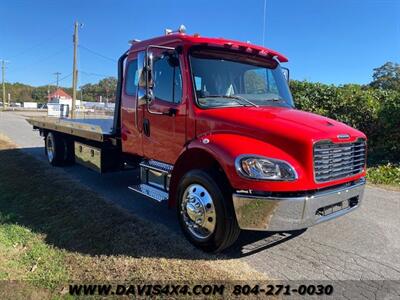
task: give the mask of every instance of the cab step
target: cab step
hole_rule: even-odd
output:
[[[140,184],[135,185],[128,188],[132,190],[142,194],[150,198],[159,202],[167,201],[169,196],[169,185],[173,166],[159,161],[153,160],[145,160],[140,163]]]
[[[159,161],[153,160],[145,160],[140,163],[140,167],[147,169],[155,170],[163,173],[167,173],[169,174],[172,172],[173,166],[169,164],[164,163]]]
[[[167,201],[168,199],[168,193],[159,189],[146,184],[139,184],[137,185],[127,187],[129,188],[129,189],[139,193],[159,202]]]

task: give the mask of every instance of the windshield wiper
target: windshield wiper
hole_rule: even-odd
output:
[[[266,101],[270,101],[277,102],[282,101],[287,102],[283,99],[279,98],[271,98],[269,99],[265,99]]]
[[[243,97],[236,95],[209,95],[201,98],[226,98],[236,100],[244,101],[249,104],[255,107],[259,107],[258,105]],[[237,103],[242,104],[244,104],[238,101],[236,101]]]
[[[282,102],[289,106],[290,107],[294,108],[292,107],[295,107],[289,103],[289,102],[284,99],[280,98],[273,98],[269,99],[265,99],[265,101],[276,102]]]

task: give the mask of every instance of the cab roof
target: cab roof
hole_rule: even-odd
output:
[[[169,34],[142,41],[137,42],[133,42],[130,51],[146,50],[144,49],[150,45],[165,45],[173,42],[180,41],[188,45],[200,45],[214,47],[218,47],[235,50],[242,52],[263,56],[276,57],[281,62],[286,62],[288,61],[287,57],[280,53],[271,49],[249,43],[221,38],[202,37],[198,35],[190,35],[183,33],[171,33]]]

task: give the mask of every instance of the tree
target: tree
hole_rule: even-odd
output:
[[[115,98],[116,89],[117,85],[117,79],[113,77],[107,77],[109,78],[102,79],[98,84],[101,92],[108,100],[112,100],[112,102]]]
[[[43,102],[47,101],[48,89],[48,87],[46,86],[40,86],[42,87],[37,87],[32,90],[32,94],[31,95],[33,100],[37,101],[38,102]]]
[[[100,97],[101,96],[102,96],[104,100],[108,98],[108,101],[113,102],[115,98],[116,89],[117,85],[117,79],[113,77],[108,77],[101,80],[96,84],[91,84],[89,83],[82,86],[80,88],[83,92],[82,91],[83,96],[83,100],[88,101],[98,101]]]
[[[386,62],[385,64],[373,70],[373,81],[369,84],[373,87],[382,89],[395,90],[400,90],[400,64],[391,62]]]
[[[50,85],[40,86],[36,87],[17,82],[13,83],[6,83],[6,93],[10,95],[12,103],[13,102],[33,101],[38,102],[47,102],[48,91],[51,93],[56,90],[56,85]],[[117,79],[113,77],[108,77],[101,80],[97,83],[91,84],[86,84],[80,87],[81,91],[78,91],[78,99],[80,99],[82,90],[83,100],[86,101],[99,101],[100,96],[102,96],[104,102],[107,98],[109,102],[113,102],[115,98],[116,89],[117,83]],[[72,95],[72,88],[68,87],[61,87],[67,94]],[[0,89],[0,95],[1,93],[1,87]]]

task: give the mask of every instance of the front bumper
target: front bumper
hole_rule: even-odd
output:
[[[302,229],[336,218],[354,210],[360,206],[364,191],[366,180],[363,178],[351,186],[341,187],[334,189],[316,192],[314,194],[300,197],[272,197],[258,196],[250,194],[241,194],[237,193],[233,194],[233,202],[237,220],[241,229],[277,231],[285,231]]]

